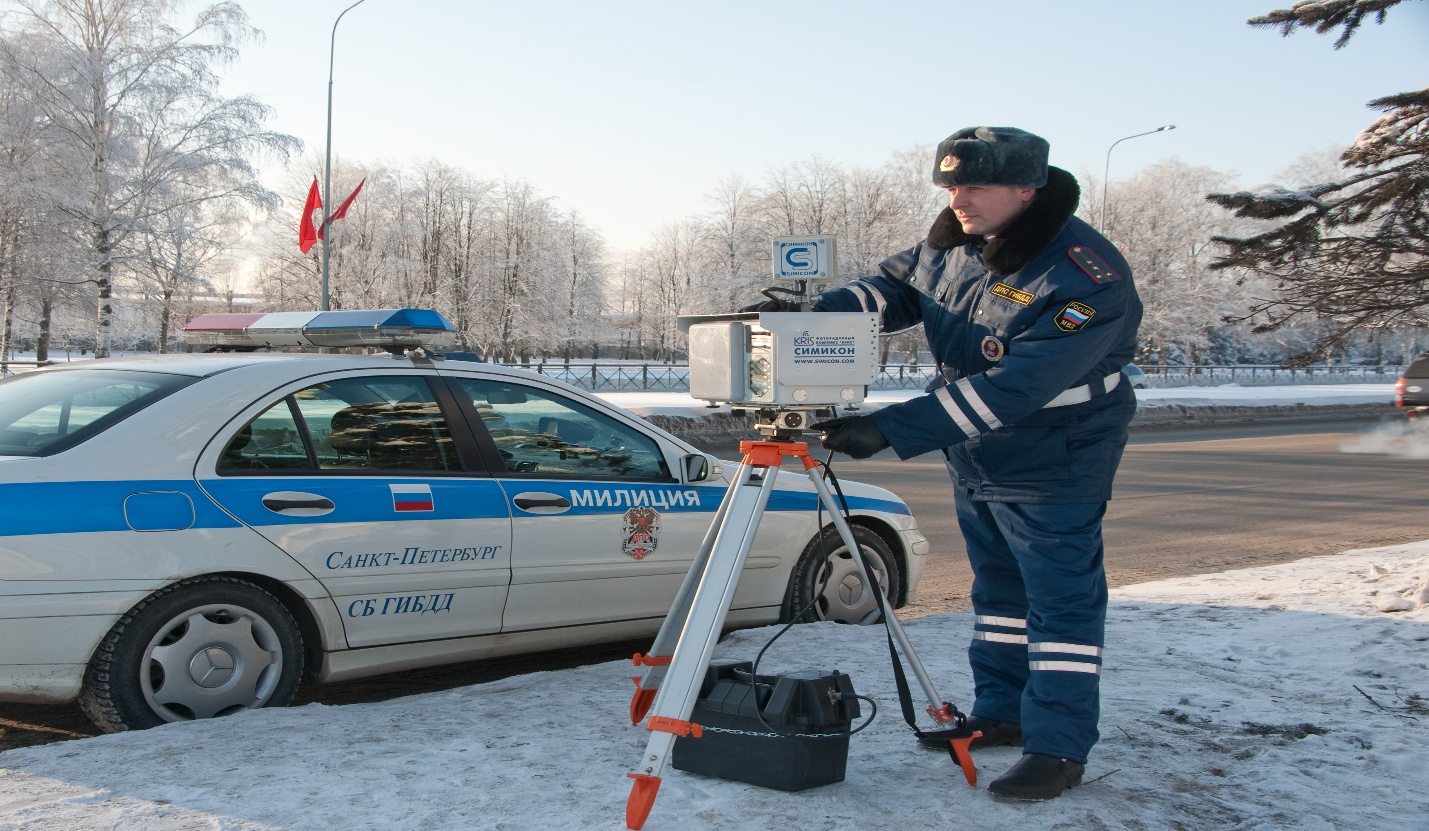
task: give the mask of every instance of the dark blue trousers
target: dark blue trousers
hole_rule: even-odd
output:
[[[969,655],[976,688],[972,715],[1022,726],[1025,752],[1035,752],[1084,763],[1098,738],[1099,684],[1107,602],[1101,528],[1106,502],[1069,504],[1011,503],[975,501],[962,492],[956,494],[957,515],[974,575],[972,598],[976,619]]]

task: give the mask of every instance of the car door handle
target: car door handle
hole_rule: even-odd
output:
[[[518,508],[528,513],[541,514],[552,514],[563,513],[571,508],[570,500],[556,494],[531,492],[519,494],[512,498],[513,504]]]
[[[329,499],[320,495],[298,492],[273,492],[262,497],[262,504],[271,511],[288,516],[319,516],[327,514],[335,509],[334,503]]]

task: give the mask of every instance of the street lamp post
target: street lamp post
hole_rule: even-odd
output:
[[[335,50],[335,39],[338,24],[346,13],[367,0],[358,0],[337,16],[332,29],[330,44],[329,78],[327,102],[326,142],[323,199],[323,212],[324,218],[331,209],[331,164],[332,128],[333,73]],[[330,310],[329,287],[330,236],[329,229],[322,227],[321,295],[320,308],[323,312]]]
[[[1101,209],[1101,217],[1099,230],[1104,236],[1107,231],[1106,223],[1107,191],[1110,155],[1115,146],[1121,142],[1129,139],[1175,129],[1175,124],[1160,126],[1154,130],[1127,136],[1117,140],[1108,148],[1104,170],[1103,187],[1103,195]]]

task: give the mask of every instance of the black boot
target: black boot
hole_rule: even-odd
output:
[[[988,789],[995,796],[1023,800],[1048,800],[1060,796],[1064,791],[1081,783],[1085,765],[1064,759],[1037,753],[1025,753],[1018,762],[1002,776],[989,784]]]
[[[982,736],[972,741],[968,747],[972,750],[1001,746],[1019,746],[1023,743],[1020,725],[995,721],[977,716],[969,716],[966,725],[969,730],[981,732]],[[946,750],[948,746],[948,740],[940,736],[940,731],[930,731],[918,739],[920,745],[927,748]]]

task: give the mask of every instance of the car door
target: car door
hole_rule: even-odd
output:
[[[660,617],[666,614],[722,496],[723,482],[701,485],[680,484],[658,440],[631,425],[560,391],[508,379],[456,375],[444,371],[471,422],[478,425],[488,462],[509,500],[512,519],[512,579],[503,625],[505,632],[605,621]]]
[[[456,431],[429,373],[379,370],[344,374],[296,384],[255,405],[233,434],[218,441],[199,465],[199,483],[224,508],[305,566],[329,590],[343,618],[349,646],[357,647],[497,632],[500,628],[511,565],[511,520],[502,486],[482,468],[463,425]]]

